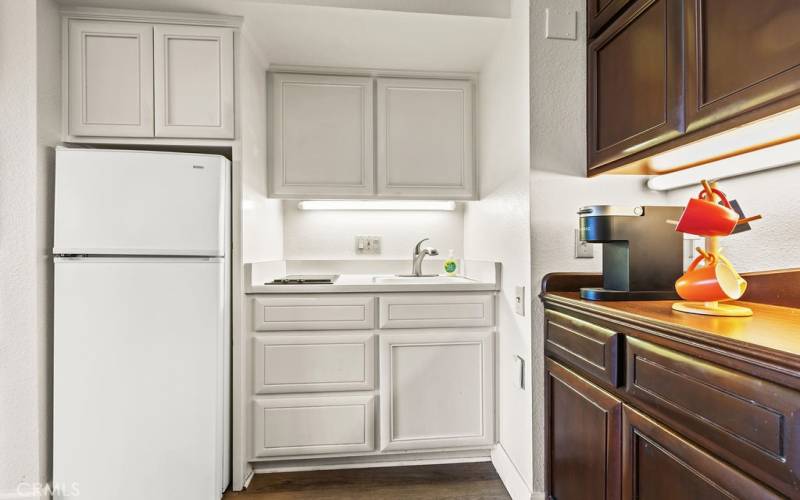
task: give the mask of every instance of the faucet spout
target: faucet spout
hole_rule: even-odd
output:
[[[431,247],[422,248],[421,245],[429,238],[424,238],[415,245],[412,256],[412,275],[416,277],[422,276],[422,263],[426,255],[435,256],[439,254],[438,249]]]

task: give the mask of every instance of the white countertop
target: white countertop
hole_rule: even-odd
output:
[[[266,263],[245,264],[245,294],[343,293],[434,292],[438,291],[457,292],[484,291],[499,291],[499,263],[479,262],[466,261],[464,267],[466,276],[449,277],[443,275],[440,282],[416,282],[412,279],[403,278],[398,280],[395,275],[386,273],[387,261],[341,262],[338,266],[336,261],[296,262],[277,261]],[[271,284],[274,279],[282,277],[288,274],[339,274],[339,278],[332,284]],[[352,272],[363,269],[364,273]],[[382,271],[378,273],[370,272],[371,270]],[[287,273],[287,268],[291,268],[291,273]]]

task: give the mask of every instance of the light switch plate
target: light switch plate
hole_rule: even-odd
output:
[[[516,286],[515,289],[515,311],[518,315],[525,316],[525,286]]]
[[[358,255],[376,255],[381,253],[381,236],[361,235],[357,235],[355,238],[355,253]]]
[[[569,9],[561,9],[547,8],[545,13],[546,15],[546,38],[550,39],[573,40],[577,40],[577,14],[575,10]]]
[[[580,235],[580,230],[575,228],[575,258],[593,258],[593,244],[581,240]]]

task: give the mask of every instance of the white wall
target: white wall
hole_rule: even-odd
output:
[[[57,141],[60,103],[59,88],[59,25],[56,5],[50,0],[5,0],[0,3],[0,116],[4,121],[0,129],[0,268],[2,272],[0,283],[0,493],[15,494],[18,483],[43,483],[49,475],[50,449],[49,376],[52,268],[49,256],[51,228],[52,145]],[[37,17],[42,24],[37,31]]]
[[[267,199],[267,100],[266,73],[267,63],[247,36],[243,36],[240,48],[240,78],[241,106],[242,180],[243,187],[242,200],[242,250],[244,263],[275,260],[283,259],[283,214],[280,200]]]
[[[463,256],[463,211],[458,205],[455,211],[306,211],[297,209],[297,201],[286,200],[284,204],[284,255],[287,260],[365,259],[410,259],[415,243],[426,236],[431,239],[425,244],[437,248],[442,256],[446,256],[449,249],[453,249],[457,256]],[[355,255],[355,235],[370,235],[381,236],[382,251],[380,255]]]
[[[749,272],[800,267],[800,254],[797,250],[800,236],[800,198],[797,194],[797,189],[800,184],[800,164],[788,167],[721,181],[718,186],[732,199],[737,199],[747,215],[763,214],[765,218],[751,224],[752,230],[725,238],[720,242],[725,252],[739,272]],[[694,187],[669,192],[668,197],[670,204],[685,204],[690,197],[696,197],[700,189]]]
[[[530,165],[529,66],[528,0],[514,0],[511,5],[511,22],[480,73],[478,110],[479,122],[479,187],[481,200],[467,204],[464,219],[464,254],[467,259],[502,261],[502,288],[498,302],[498,356],[498,430],[500,446],[514,466],[508,470],[500,470],[501,476],[514,498],[529,497],[533,484],[531,422],[531,372],[530,307],[526,307],[526,316],[517,315],[514,310],[515,286],[526,286],[528,305],[533,294],[530,279],[529,171]],[[526,361],[526,389],[518,387],[519,371],[516,359],[517,354]]]
[[[588,204],[666,204],[666,195],[644,189],[644,178],[637,176],[604,176],[588,179],[584,178],[586,165],[585,132],[586,109],[585,98],[586,65],[585,0],[531,0],[531,9],[531,239],[533,286],[538,288],[545,274],[558,271],[601,271],[601,261],[597,251],[593,260],[577,260],[573,258],[574,230],[577,226],[577,209]],[[543,356],[543,309],[540,300],[534,300],[533,325],[533,396],[534,492],[544,491],[544,428],[543,407],[544,403]],[[546,40],[545,35],[545,11],[547,7],[578,11],[579,40]]]

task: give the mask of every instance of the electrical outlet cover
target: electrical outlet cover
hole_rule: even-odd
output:
[[[516,286],[515,289],[515,311],[518,315],[525,316],[525,286]]]
[[[593,244],[581,240],[580,235],[580,230],[575,228],[575,258],[593,258]]]

